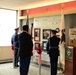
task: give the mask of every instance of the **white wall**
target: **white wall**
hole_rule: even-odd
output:
[[[12,59],[12,55],[11,44],[11,38],[14,33],[14,30],[16,26],[16,11],[8,10],[0,9],[0,61]]]
[[[40,34],[41,32],[40,37],[40,38],[41,42],[40,40],[41,44],[44,39],[42,37],[42,30],[45,29],[54,29],[58,28],[61,29],[61,16],[59,15],[57,16],[50,16],[44,17],[34,18],[34,28],[40,28],[41,30]],[[60,33],[57,34],[60,35]]]

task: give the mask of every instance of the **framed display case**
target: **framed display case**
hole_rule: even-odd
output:
[[[73,40],[76,39],[76,28],[70,28],[69,31],[69,38]]]
[[[34,31],[34,41],[38,41],[39,43],[40,39],[40,28],[35,28]]]
[[[47,41],[43,41],[42,44],[42,50],[45,51],[46,51],[46,49]]]
[[[51,35],[51,29],[43,29],[43,33],[42,31],[43,34],[42,35],[43,39],[48,39]]]
[[[72,46],[68,46],[65,51],[65,56],[66,60],[73,61],[73,47]]]

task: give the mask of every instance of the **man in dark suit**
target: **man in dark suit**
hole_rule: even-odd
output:
[[[18,64],[19,52],[19,43],[18,38],[19,40],[19,33],[18,35],[19,28],[17,28],[19,27],[15,28],[15,32],[12,37],[11,39],[12,49],[13,51],[14,49],[14,55],[13,64],[14,69],[15,68],[19,66]]]
[[[19,36],[19,45],[20,49],[19,47],[20,52],[19,50],[20,60],[20,75],[28,75],[28,72],[31,58],[32,54],[33,46],[32,37],[28,32],[29,28],[28,25],[24,25],[23,27],[23,31]]]
[[[59,53],[59,47],[58,47],[60,40],[61,39],[56,36],[57,31],[55,30],[51,30],[52,37],[49,38],[46,49],[47,49],[47,53],[49,54],[50,60],[50,65],[51,69],[50,67],[51,71],[51,74],[49,75],[57,75],[57,65]]]

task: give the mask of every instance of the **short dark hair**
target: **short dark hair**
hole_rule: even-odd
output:
[[[19,30],[19,27],[16,27],[15,30]]]
[[[50,31],[54,34],[59,33],[55,30],[52,30]]]
[[[24,31],[28,31],[29,27],[28,25],[23,25],[23,29]]]

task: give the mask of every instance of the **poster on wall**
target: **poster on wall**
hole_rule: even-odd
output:
[[[70,28],[69,31],[69,39],[73,40],[76,39],[76,28]]]
[[[48,39],[51,35],[51,29],[43,29],[43,39]]]
[[[40,39],[40,28],[35,28],[34,31],[34,41],[38,41],[39,43]]]

